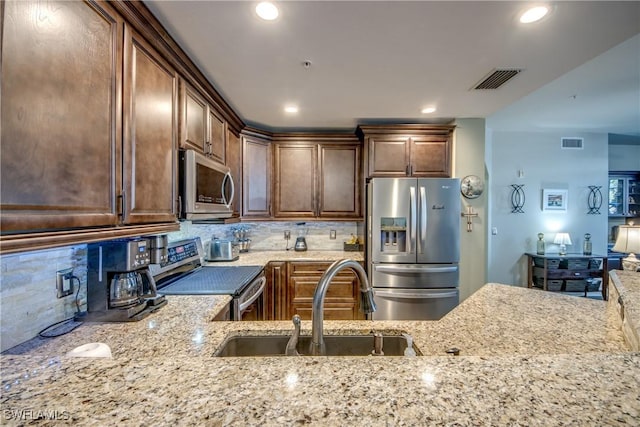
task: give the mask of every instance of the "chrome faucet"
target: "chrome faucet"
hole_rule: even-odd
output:
[[[361,264],[354,260],[344,259],[335,262],[328,268],[321,278],[316,288],[313,299],[312,312],[312,339],[310,347],[310,355],[322,355],[326,354],[326,350],[323,335],[324,301],[327,290],[331,282],[338,272],[346,268],[351,268],[356,274],[360,282],[360,308],[365,314],[369,314],[375,311],[376,307],[373,296],[373,289],[370,285],[365,272]]]

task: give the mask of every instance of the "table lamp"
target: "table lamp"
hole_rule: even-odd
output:
[[[572,242],[569,233],[568,233],[561,232],[557,233],[554,239],[554,244],[559,244],[559,255],[566,255],[567,253],[566,245],[572,245]]]
[[[636,258],[635,253],[640,253],[640,226],[624,225],[620,225],[618,231],[618,235],[614,246],[611,250],[615,252],[629,253],[628,257],[622,259],[622,269],[628,271],[640,271],[640,260]]]

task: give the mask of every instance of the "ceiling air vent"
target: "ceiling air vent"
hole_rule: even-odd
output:
[[[561,148],[564,149],[583,149],[583,138],[571,137],[564,137],[562,138],[561,139]]]
[[[474,87],[475,90],[488,89],[497,89],[522,71],[522,69],[494,69],[492,72],[477,84]]]

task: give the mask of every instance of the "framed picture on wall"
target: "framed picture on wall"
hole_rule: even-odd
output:
[[[567,211],[568,195],[568,190],[562,189],[543,189],[542,204],[542,211]]]

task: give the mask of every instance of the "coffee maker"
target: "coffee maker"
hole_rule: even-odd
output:
[[[148,267],[151,261],[150,240],[143,238],[94,243],[88,244],[87,299],[87,315],[79,316],[78,320],[115,322],[138,321],[167,303],[165,297],[156,294],[156,285],[153,277]]]

